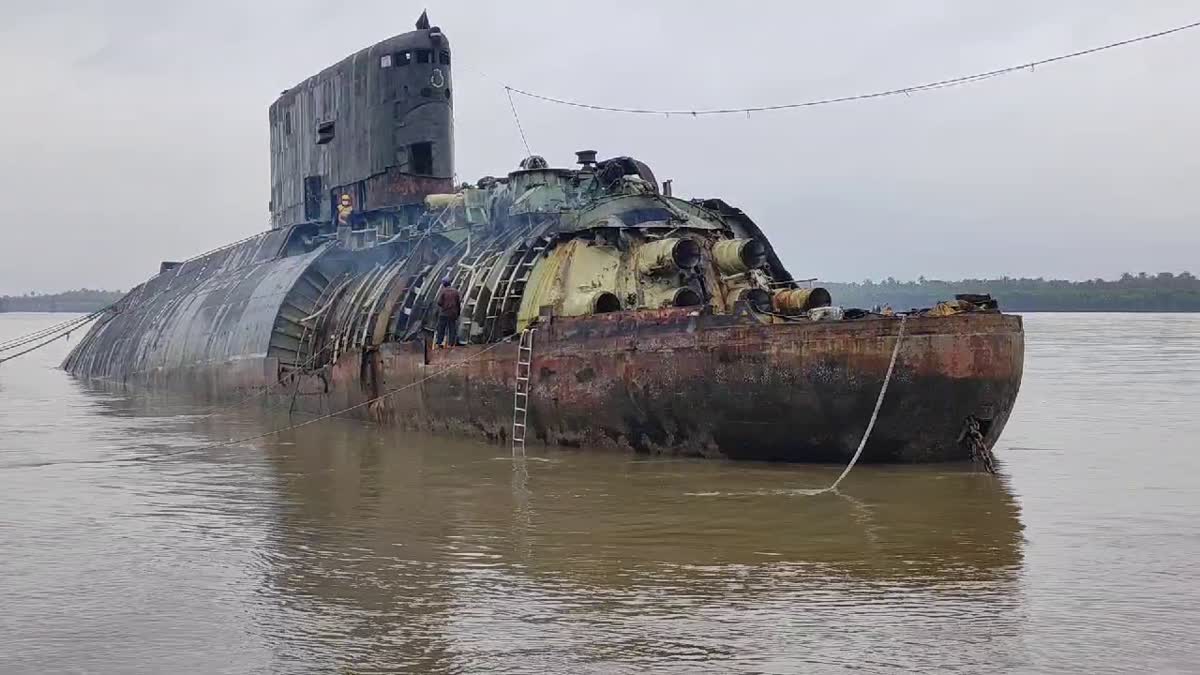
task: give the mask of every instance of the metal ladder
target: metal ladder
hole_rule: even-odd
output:
[[[472,336],[472,327],[475,317],[476,309],[487,279],[499,254],[485,251],[485,253],[479,255],[471,264],[470,274],[465,278],[465,288],[461,289],[463,302],[459,320],[458,334],[460,339],[470,343]]]
[[[525,449],[530,386],[533,343],[535,329],[527,329],[520,333],[516,363],[512,443],[512,451],[515,456],[524,456]]]
[[[545,237],[540,237],[513,252],[509,260],[502,269],[490,301],[484,324],[485,335],[489,340],[497,337],[500,322],[508,312],[517,313],[525,289],[524,285],[529,279],[533,268],[537,263],[539,255],[548,248],[549,244]]]

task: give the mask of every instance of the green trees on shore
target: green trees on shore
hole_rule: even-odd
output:
[[[1097,279],[1082,281],[1012,278],[945,281],[920,278],[916,281],[898,281],[892,278],[880,281],[867,280],[860,283],[818,282],[830,291],[836,305],[867,308],[886,304],[897,310],[928,307],[961,293],[988,293],[995,297],[1004,311],[1031,311],[1200,312],[1200,279],[1188,272],[1177,274],[1163,272],[1156,274],[1125,274],[1116,280]],[[30,293],[20,296],[0,296],[0,312],[91,312],[113,303],[124,294],[119,291],[81,289],[57,294]]]
[[[958,281],[929,280],[922,277],[915,281],[902,282],[891,278],[878,282],[867,280],[861,283],[822,283],[832,294],[836,305],[870,308],[876,304],[888,305],[897,310],[931,306],[939,300],[949,299],[958,293],[989,293],[999,301],[1001,309],[1007,311],[1036,311],[1191,312],[1200,311],[1200,279],[1189,272],[1178,274],[1163,272],[1156,274],[1123,274],[1120,279],[1110,281],[1101,279],[1077,281],[1017,278],[983,279],[969,279]]]
[[[111,304],[124,295],[122,291],[112,291],[94,290],[85,288],[56,294],[40,294],[33,292],[20,296],[0,296],[0,312],[74,312],[89,313]]]

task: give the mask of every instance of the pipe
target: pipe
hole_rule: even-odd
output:
[[[673,292],[672,297],[672,303],[674,307],[688,307],[697,306],[703,304],[703,299],[699,293],[690,287],[680,287]]]
[[[787,315],[795,315],[803,313],[815,308],[831,306],[831,294],[824,288],[817,287],[804,289],[790,289],[778,291],[773,295],[771,304],[776,312]]]
[[[767,260],[767,253],[765,245],[760,240],[739,238],[719,241],[713,247],[713,255],[721,272],[727,275],[739,274],[763,266]]]
[[[620,300],[614,293],[607,291],[593,291],[589,293],[572,294],[564,302],[564,315],[569,316],[579,316],[593,314],[601,314],[622,310]]]
[[[461,206],[464,202],[465,197],[463,193],[459,192],[457,193],[437,193],[426,195],[424,201],[426,206],[431,209],[443,209]]]
[[[766,290],[759,288],[744,288],[737,293],[735,302],[742,301],[746,302],[751,308],[757,311],[764,311],[768,312],[773,311],[772,298],[771,294]]]
[[[682,270],[689,270],[697,266],[701,260],[701,249],[699,243],[693,239],[687,238],[667,238],[646,243],[638,250],[638,270],[644,274],[650,274],[669,273]]]

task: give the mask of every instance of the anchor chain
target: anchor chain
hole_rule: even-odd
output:
[[[988,473],[996,473],[994,455],[986,445],[980,423],[973,415],[968,415],[963,433],[959,440],[966,442],[973,461]]]

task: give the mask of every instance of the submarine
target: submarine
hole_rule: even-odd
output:
[[[994,447],[1012,410],[1023,375],[1024,337],[1021,317],[1001,312],[988,296],[958,296],[934,307],[903,312],[838,307],[825,289],[790,275],[764,232],[744,211],[716,197],[682,198],[638,158],[578,150],[573,166],[557,167],[533,154],[502,175],[455,184],[452,53],[447,35],[422,14],[416,29],[369,46],[283,92],[269,108],[271,229],[187,260],[162,262],[157,273],[105,311],[65,359],[63,369],[81,379],[147,391],[182,391],[205,402],[260,400],[311,415],[347,414],[402,429],[549,447],[614,449],[637,453],[796,462],[844,462],[854,455],[869,420],[876,420],[861,455],[864,462],[940,462],[972,459]],[[463,299],[456,347],[435,350],[436,296],[445,279]]]

